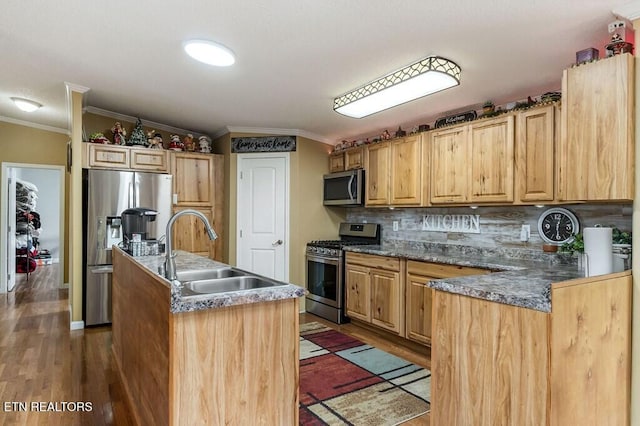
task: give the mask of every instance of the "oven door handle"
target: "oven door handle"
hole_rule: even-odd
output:
[[[309,261],[327,264],[338,265],[341,259],[337,258],[330,258],[314,255],[307,255],[307,260]]]

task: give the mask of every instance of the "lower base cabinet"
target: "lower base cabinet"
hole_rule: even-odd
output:
[[[427,282],[437,279],[450,278],[462,276],[486,274],[491,272],[484,269],[407,260],[406,293],[406,302],[405,306],[406,318],[406,338],[427,345],[431,346],[432,310],[432,301],[434,290],[427,286]]]
[[[459,425],[629,425],[631,342],[631,293],[632,281],[630,270],[622,273],[587,278],[552,284],[551,293],[552,312],[548,313],[440,291],[434,291],[433,318],[431,409],[431,423],[438,426]]]
[[[404,265],[398,258],[394,258],[348,252],[346,256],[345,278],[346,282],[346,311],[348,316],[374,325],[398,335],[403,336],[404,330],[403,302],[404,288]]]

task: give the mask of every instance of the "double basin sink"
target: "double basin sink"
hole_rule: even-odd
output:
[[[231,267],[221,267],[210,269],[184,270],[176,272],[177,280],[181,283],[183,296],[193,296],[198,295],[241,291],[274,287],[286,284]]]

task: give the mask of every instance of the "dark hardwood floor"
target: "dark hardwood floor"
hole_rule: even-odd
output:
[[[57,265],[38,266],[27,282],[25,274],[18,274],[18,282],[15,291],[1,296],[0,309],[0,412],[0,425],[45,425],[49,426],[86,425],[134,425],[133,420],[125,402],[123,390],[116,374],[111,355],[111,327],[100,327],[70,331],[68,290],[59,287]],[[423,349],[414,349],[392,343],[370,330],[351,324],[339,326],[310,314],[301,314],[301,323],[318,321],[369,344],[423,366],[429,368],[429,353]],[[414,426],[430,424],[427,415],[404,424]],[[91,411],[80,411],[81,403],[91,403]]]

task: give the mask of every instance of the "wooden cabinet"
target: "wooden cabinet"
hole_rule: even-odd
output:
[[[335,152],[329,155],[329,172],[331,173],[345,171],[345,157],[343,152]]]
[[[388,205],[390,201],[390,191],[389,184],[391,169],[391,160],[390,156],[391,146],[391,142],[380,142],[380,143],[369,145],[366,150],[365,155],[366,186],[365,195],[365,206]]]
[[[354,169],[363,168],[364,162],[364,147],[360,146],[361,147],[350,148],[346,150],[332,153],[329,156],[329,172],[331,173]]]
[[[434,290],[427,286],[427,282],[438,279],[472,275],[477,275],[491,273],[484,269],[441,264],[408,260],[406,268],[407,273],[406,280],[406,301],[405,305],[406,323],[406,338],[427,345],[431,345],[432,321],[432,301]]]
[[[514,164],[514,115],[508,115],[499,118],[477,122],[470,125],[470,137],[468,138],[471,162],[470,167],[469,194],[468,200],[473,203],[492,202],[513,202]]]
[[[413,135],[408,137],[380,143],[369,145],[365,153],[366,186],[365,205],[371,206],[380,205],[420,205],[422,201],[422,141],[420,135]]]
[[[402,139],[394,140],[391,143],[391,157],[390,204],[395,205],[420,205],[422,201],[422,178],[423,174],[422,165],[422,141],[420,135],[413,135]]]
[[[175,249],[187,251],[224,262],[223,244],[224,238],[223,232],[224,226],[223,220],[224,184],[224,159],[223,155],[180,152],[172,152],[170,160],[173,177],[174,207],[173,213],[186,209],[194,209],[200,211],[208,218],[218,237],[213,243],[209,240],[202,222],[193,215],[188,215],[180,217],[174,226],[174,245]]]
[[[463,125],[432,133],[431,142],[431,203],[437,204],[504,202],[513,202],[514,156],[514,118],[512,114],[502,117]]]
[[[149,171],[163,171],[165,172],[169,170],[168,159],[168,154],[166,150],[150,149],[135,149],[131,148],[130,154],[131,168],[133,169]]]
[[[556,105],[547,105],[542,107],[534,108],[521,112],[517,115],[516,130],[516,142],[515,146],[516,156],[515,203],[527,203],[541,201],[554,201],[555,173],[555,147],[557,128],[556,123],[558,115]]]
[[[84,143],[83,148],[85,151],[85,163],[82,167],[91,168],[101,168],[124,169],[129,169],[130,165],[130,149],[126,147],[101,144]]]
[[[430,184],[431,204],[437,204],[462,203],[467,201],[467,197],[469,158],[468,141],[469,131],[468,124],[439,131],[435,131],[431,135],[431,171]]]
[[[364,162],[364,147],[358,147],[354,148],[348,150],[344,152],[344,161],[345,169],[348,170],[363,168]]]
[[[561,135],[558,146],[558,197],[560,201],[632,200],[634,191],[634,61],[632,54],[621,54],[594,62],[574,67],[564,71],[562,84]]]
[[[553,426],[576,425],[629,425],[631,361],[631,300],[632,282],[631,271],[578,279],[551,285],[552,312],[548,313],[441,291],[434,292],[431,370],[431,423],[439,426],[458,425],[549,425]]]
[[[392,258],[348,252],[346,256],[345,282],[346,288],[346,312],[349,317],[363,321],[382,328],[395,334],[403,336],[404,331],[404,317],[400,314],[403,310],[404,280],[404,263],[397,258]]]
[[[83,168],[99,168],[125,170],[160,172],[166,173],[169,171],[168,162],[168,152],[164,150],[158,150],[146,148],[138,148],[123,146],[86,143],[83,146]]]
[[[177,206],[212,206],[213,202],[213,190],[214,156],[209,154],[201,154],[181,152],[176,152],[172,154],[172,160],[171,171],[174,177],[173,183],[174,191],[174,204]]]

